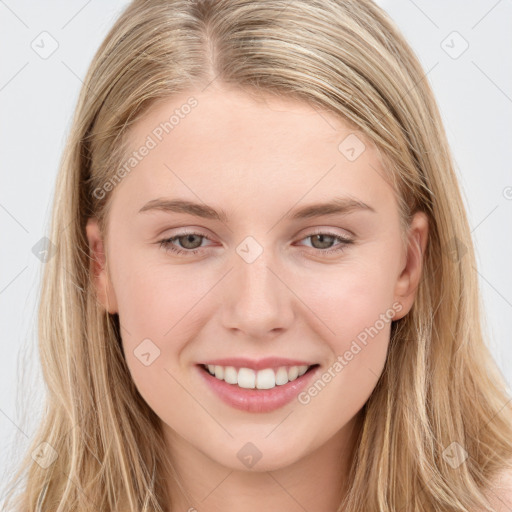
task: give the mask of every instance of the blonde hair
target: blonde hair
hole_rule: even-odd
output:
[[[412,310],[392,325],[388,356],[382,376],[366,404],[344,499],[338,511],[473,511],[479,507],[490,510],[486,492],[512,459],[512,414],[505,382],[484,341],[474,248],[442,121],[426,75],[408,44],[385,12],[369,0],[135,0],[123,12],[96,53],[84,82],[57,180],[49,239],[57,245],[55,254],[45,266],[39,315],[39,347],[47,394],[46,412],[14,482],[23,481],[23,491],[16,501],[16,511],[169,511],[173,502],[165,482],[177,476],[162,436],[161,421],[137,392],[124,358],[118,317],[105,311],[96,300],[90,269],[91,258],[84,227],[89,217],[98,217],[103,234],[111,196],[101,200],[92,193],[112,178],[126,155],[126,133],[156,101],[218,82],[253,93],[298,99],[337,115],[377,145],[396,191],[404,227],[419,209],[428,215],[430,226],[422,278]],[[47,469],[35,463],[30,454],[45,441],[59,456]],[[455,442],[466,450],[469,458],[455,468],[443,454]]]

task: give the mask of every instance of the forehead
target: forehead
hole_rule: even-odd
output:
[[[140,207],[143,202],[163,196],[205,200],[213,196],[219,202],[236,202],[259,208],[279,203],[283,205],[295,203],[302,198],[312,201],[342,195],[350,195],[377,207],[394,202],[394,193],[385,179],[385,173],[375,146],[336,115],[300,101],[270,96],[254,96],[241,91],[210,87],[205,91],[191,91],[158,102],[130,129],[127,140],[130,154],[138,152],[137,161],[128,175],[117,187],[116,194],[124,194],[119,190],[123,188]]]

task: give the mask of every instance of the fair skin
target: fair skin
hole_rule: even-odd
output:
[[[496,512],[508,512],[512,511],[512,471],[508,469],[501,472],[496,479],[494,486],[486,494],[492,507],[494,508]]]
[[[371,394],[383,370],[389,342],[391,321],[376,323],[390,309],[395,321],[410,312],[419,282],[428,233],[428,217],[419,211],[410,225],[406,246],[402,245],[397,203],[374,145],[357,133],[367,148],[352,162],[337,147],[353,130],[334,115],[288,99],[269,98],[265,101],[213,84],[204,91],[192,91],[156,105],[130,129],[130,148],[136,151],[153,131],[193,94],[199,104],[115,187],[107,227],[108,237],[105,247],[95,219],[89,219],[86,233],[96,261],[95,276],[98,299],[108,311],[119,315],[127,364],[139,392],[163,422],[166,441],[189,498],[168,482],[176,502],[171,512],[195,509],[206,512],[219,512],[275,510],[332,512],[340,504],[340,484],[345,481],[358,429],[359,412]],[[360,332],[379,324],[379,329],[362,349],[306,406],[295,400],[274,412],[254,413],[237,410],[219,400],[198,375],[196,364],[201,360],[242,355],[254,359],[269,356],[293,357],[315,362],[326,372],[339,355],[346,353]],[[184,199],[226,211],[227,222],[182,213],[154,210],[137,213],[149,201],[159,198]],[[343,196],[362,201],[373,208],[291,220],[295,209]],[[159,356],[146,367],[133,352],[147,337],[161,350]],[[159,246],[158,241],[181,234],[186,228],[203,236],[175,239],[174,246],[183,251],[200,250],[197,254],[176,255]],[[249,264],[235,249],[250,235],[264,251]],[[250,441],[263,456],[251,469],[243,465],[236,454]],[[317,234],[328,233],[354,240],[339,252],[324,253],[342,246],[334,236],[319,243]]]

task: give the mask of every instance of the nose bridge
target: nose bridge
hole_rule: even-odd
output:
[[[236,277],[235,287],[237,288],[238,302],[261,302],[270,303],[276,301],[279,292],[276,288],[278,283],[276,277],[272,271],[272,265],[271,258],[266,254],[262,254],[254,261],[249,263],[242,258],[238,258],[235,264],[235,279]]]
[[[256,337],[262,336],[273,330],[286,327],[291,320],[293,314],[290,301],[290,294],[286,287],[278,276],[280,266],[275,260],[273,251],[266,249],[252,237],[247,237],[236,248],[233,257],[233,270],[228,290],[225,294],[224,314],[225,326],[229,328],[236,328]]]

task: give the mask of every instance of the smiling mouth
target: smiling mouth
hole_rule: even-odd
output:
[[[315,369],[319,366],[319,364],[295,366],[282,366],[276,369],[268,368],[256,371],[250,368],[236,368],[232,366],[224,366],[200,364],[199,366],[206,372],[217,379],[242,389],[268,390],[269,389],[278,388],[296,380]]]

